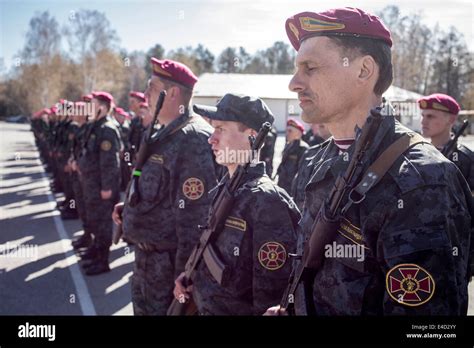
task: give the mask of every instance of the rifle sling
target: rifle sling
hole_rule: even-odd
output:
[[[394,163],[405,151],[419,143],[428,143],[423,137],[416,133],[406,133],[390,145],[372,164],[366,171],[359,182],[351,191],[349,195],[347,204],[342,208],[340,216],[343,216],[353,204],[359,204],[365,199],[366,193],[380,181]],[[312,300],[314,275],[317,270],[313,270],[314,272],[310,279],[306,279],[303,281],[304,287],[306,310],[307,309],[309,315],[315,314],[314,302]],[[358,195],[358,197],[354,199],[354,193]]]
[[[160,135],[163,136],[163,139],[159,136],[154,139],[152,143],[162,140],[161,141],[167,138],[171,135],[175,133],[185,127],[194,117],[195,116],[190,116],[186,119],[187,120],[169,132],[165,132],[165,131]],[[151,154],[149,150],[148,150],[147,154],[146,154],[144,163],[142,164],[144,165],[146,161],[147,161]],[[135,170],[141,171],[142,168],[135,168]]]
[[[382,153],[365,172],[360,181],[350,192],[348,202],[341,211],[342,215],[346,212],[353,203],[358,204],[364,200],[367,192],[379,182],[399,157],[410,148],[418,144],[423,143],[431,144],[422,137],[422,136],[416,133],[406,133],[394,142],[386,149]]]

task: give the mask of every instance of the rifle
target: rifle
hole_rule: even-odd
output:
[[[309,240],[306,242],[301,260],[290,276],[288,285],[280,302],[280,307],[288,312],[289,315],[294,315],[294,301],[296,290],[303,280],[304,286],[307,312],[310,315],[315,313],[312,290],[313,281],[317,271],[321,268],[324,260],[324,249],[326,245],[330,244],[333,240],[339,225],[341,215],[345,212],[343,207],[343,200],[348,194],[359,177],[362,172],[362,160],[367,150],[371,145],[382,120],[382,117],[379,109],[372,109],[367,119],[355,144],[355,150],[347,169],[344,174],[339,175],[328,197],[321,207],[312,226],[311,234]]]
[[[202,232],[199,242],[192,252],[185,266],[185,275],[182,282],[185,287],[191,285],[192,279],[201,260],[204,256],[205,250],[210,246],[209,244],[222,229],[229,214],[233,206],[235,193],[242,183],[242,180],[252,160],[243,165],[239,165],[234,174],[221,189],[217,195],[210,208],[206,226],[199,226]],[[194,315],[197,309],[192,299],[186,302],[174,298],[166,314],[171,316],[180,315]],[[252,155],[261,147],[267,134],[272,126],[269,122],[265,122],[262,126],[256,138],[248,137],[251,144]]]
[[[469,120],[464,120],[463,124],[462,125],[454,135],[453,139],[450,140],[443,148],[441,152],[448,159],[454,150],[457,143],[458,138],[462,135],[469,124]]]
[[[166,96],[166,91],[162,90],[160,93],[156,106],[155,111],[152,122],[147,130],[145,137],[142,143],[138,152],[136,166],[132,173],[132,177],[128,192],[127,198],[128,202],[131,206],[136,206],[140,200],[138,187],[139,177],[141,176],[141,172],[145,163],[148,158],[149,146],[152,142],[152,138],[153,134],[154,126],[157,120],[158,115],[162,107],[164,100]]]
[[[137,205],[140,199],[139,194],[139,190],[138,186],[139,178],[144,165],[148,158],[149,145],[153,143],[152,139],[153,135],[154,126],[157,120],[158,115],[163,105],[164,100],[166,96],[166,91],[164,90],[160,92],[160,94],[156,106],[152,122],[149,127],[138,152],[136,166],[132,173],[131,181],[128,186],[125,199],[132,207]],[[118,243],[123,233],[122,226],[118,225],[114,233],[113,238],[113,243],[116,244]]]

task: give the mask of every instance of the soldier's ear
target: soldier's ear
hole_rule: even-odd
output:
[[[453,126],[455,124],[457,117],[457,115],[449,114],[449,121],[451,126]]]
[[[372,56],[368,55],[365,56],[361,58],[360,70],[358,78],[362,80],[369,80],[375,77],[377,70],[377,65],[375,61]]]
[[[181,92],[178,86],[172,86],[168,89],[167,93],[167,97],[171,97],[169,98],[174,99],[180,98]]]

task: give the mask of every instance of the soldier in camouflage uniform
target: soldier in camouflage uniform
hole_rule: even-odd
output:
[[[140,114],[140,104],[148,102],[144,94],[140,92],[134,91],[129,92],[129,106],[130,110],[129,114],[131,115],[130,127],[128,143],[130,144],[132,163],[135,163],[136,155],[138,151],[145,129],[142,118]]]
[[[64,201],[59,206],[62,219],[74,219],[78,218],[75,206],[74,195],[72,188],[71,177],[70,175],[71,169],[68,163],[75,130],[75,126],[72,122],[71,114],[69,114],[74,104],[71,102],[66,100],[62,100],[57,105],[56,113],[57,113],[59,121],[56,130],[54,149],[56,164],[56,174],[65,197]]]
[[[113,103],[113,97],[107,92],[94,92],[92,102],[95,112],[99,112],[99,116],[94,120],[90,134],[85,141],[84,153],[79,159],[78,163],[87,217],[87,223],[91,233],[94,237],[94,244],[82,258],[90,262],[83,264],[86,275],[94,275],[110,271],[108,260],[110,247],[112,239],[112,220],[111,216],[114,205],[119,201],[120,187],[120,163],[119,154],[122,148],[119,132],[108,116]]]
[[[83,227],[83,234],[77,239],[72,242],[73,247],[75,250],[88,247],[92,244],[92,235],[91,230],[87,222],[87,212],[84,201],[81,179],[77,162],[82,155],[87,130],[92,127],[92,122],[87,123],[87,119],[91,116],[84,112],[86,103],[82,102],[76,102],[76,114],[74,117],[74,122],[76,122],[78,126],[74,139],[72,154],[70,161],[72,182],[72,187],[74,191],[77,211]]]
[[[236,191],[234,203],[223,229],[212,242],[212,246],[221,258],[220,262],[225,264],[222,281],[215,280],[208,267],[214,267],[203,261],[199,263],[193,282],[192,288],[185,289],[182,284],[184,273],[176,280],[175,297],[179,300],[182,296],[189,297],[191,293],[201,315],[262,315],[268,306],[281,298],[291,271],[291,264],[287,254],[296,251],[296,229],[300,214],[290,196],[270,179],[265,173],[265,162],[257,162],[251,164],[243,179],[241,187]],[[232,152],[241,152],[250,153],[249,136],[255,136],[264,122],[273,123],[273,115],[261,99],[226,94],[215,107],[195,105],[193,111],[211,119],[215,130],[209,141],[216,155],[217,162],[227,167],[229,173],[213,191],[217,194],[235,172],[238,166],[247,163],[251,156],[233,156]]]
[[[113,113],[115,124],[119,130],[122,142],[124,147],[122,152],[120,153],[121,167],[121,189],[125,190],[127,186],[131,176],[131,168],[132,164],[131,159],[131,147],[129,142],[130,130],[130,124],[129,120],[130,116],[120,107],[115,107]]]
[[[314,146],[309,147],[303,154],[300,160],[297,173],[292,183],[291,191],[291,195],[300,210],[303,211],[304,203],[304,194],[306,185],[311,177],[313,167],[311,163],[314,157],[321,147],[323,145],[319,144]]]
[[[420,107],[422,115],[422,132],[423,136],[431,138],[431,142],[441,151],[447,145],[452,141],[452,128],[456,121],[460,109],[459,105],[454,98],[444,94],[434,94],[419,99],[418,103]],[[474,191],[474,152],[464,145],[456,142],[454,149],[448,156],[451,161],[456,164],[469,184],[471,191]]]
[[[301,158],[308,147],[308,144],[301,139],[304,132],[304,127],[301,122],[295,119],[290,119],[287,121],[286,138],[287,143],[283,152],[281,162],[277,170],[278,180],[278,185],[283,188],[288,192],[291,192],[291,186],[294,178],[295,178]]]
[[[316,315],[465,315],[467,311],[468,258],[473,214],[469,189],[460,172],[431,145],[425,142],[417,142],[399,157],[374,186],[364,186],[369,190],[338,219],[340,224],[332,244],[326,246],[325,258],[311,285],[314,290],[303,293],[303,283],[298,288],[295,304],[296,314],[305,314],[310,306],[305,306],[305,299],[312,304]],[[298,53],[296,59],[297,69],[289,88],[298,94],[303,112],[303,121],[310,123],[325,123],[333,136],[316,154],[311,163],[314,169],[305,190],[304,212],[300,225],[298,247],[300,254],[320,207],[324,204],[336,178],[346,170],[355,146],[341,147],[337,140],[357,136],[371,109],[381,104],[381,95],[390,85],[392,78],[390,33],[378,18],[359,9],[343,8],[319,13],[305,12],[289,18],[286,23],[287,34]],[[411,131],[390,116],[384,116],[380,127],[366,155],[363,171],[393,142]],[[329,28],[312,32],[312,25],[324,21]],[[266,314],[282,314],[280,307],[272,307]],[[343,57],[349,57],[349,64],[342,64]],[[350,249],[359,253],[335,252]]]
[[[327,128],[324,124],[318,123],[320,124],[312,124],[310,130],[317,130],[317,134],[321,136],[320,138],[321,142],[317,142],[313,137],[308,138],[311,143],[309,148],[307,148],[301,157],[297,173],[292,183],[291,191],[291,195],[300,210],[303,211],[304,193],[306,185],[311,177],[313,167],[311,164],[312,159],[319,150],[321,144],[325,142],[330,136],[329,131],[328,133]]]
[[[41,159],[44,163],[48,163],[48,149],[47,140],[49,130],[48,117],[51,112],[49,108],[45,108],[32,115],[31,124],[31,128],[34,134],[35,138],[35,142],[39,150]]]
[[[207,191],[216,185],[215,165],[210,146],[207,141],[213,129],[199,116],[191,116],[188,111],[194,85],[197,79],[190,69],[181,63],[169,60],[159,60],[152,58],[153,75],[150,79],[146,94],[153,112],[160,92],[166,90],[167,94],[158,117],[161,127],[149,148],[148,157],[142,169],[138,184],[140,199],[138,203],[132,206],[128,201],[118,204],[114,212],[114,219],[118,224],[122,223],[121,214],[123,208],[123,228],[124,238],[135,244],[135,263],[132,281],[132,301],[135,315],[164,315],[173,298],[172,293],[175,279],[183,270],[191,251],[200,236],[196,225],[204,224],[210,201]]]

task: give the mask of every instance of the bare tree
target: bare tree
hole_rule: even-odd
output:
[[[27,93],[23,100],[22,111],[26,113],[34,109],[49,106],[54,102],[57,94],[57,83],[58,77],[57,65],[61,59],[60,56],[60,47],[61,37],[58,23],[54,17],[50,16],[49,11],[36,14],[30,21],[24,48],[19,55],[17,77],[23,89],[27,86]]]
[[[104,14],[96,10],[90,10],[82,9],[78,11],[71,13],[68,24],[64,27],[63,31],[67,38],[69,45],[72,59],[81,65],[82,79],[82,91],[86,93],[96,88],[100,85],[101,71],[108,69],[107,65],[108,61],[101,61],[99,57],[105,57],[116,50],[118,46],[118,37],[115,31],[111,27],[110,23]]]

